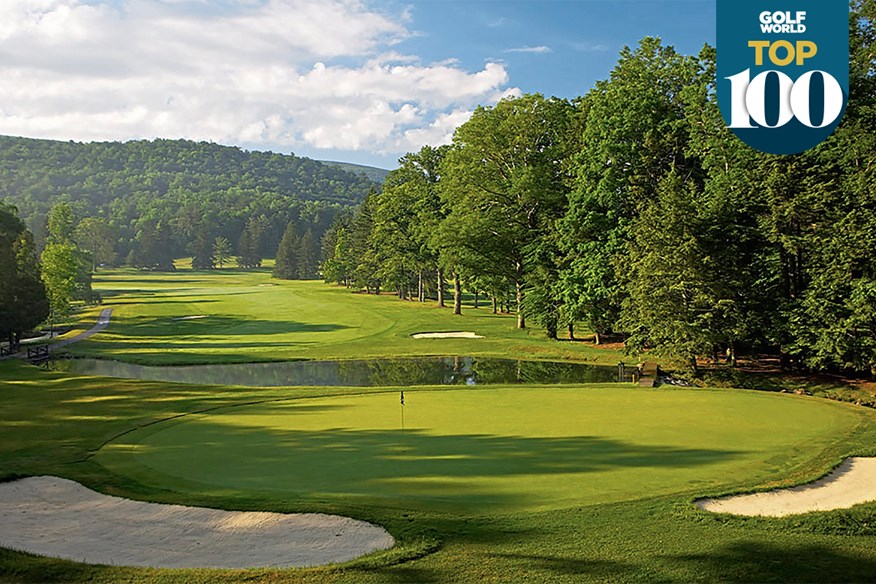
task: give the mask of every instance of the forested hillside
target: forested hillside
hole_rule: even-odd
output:
[[[390,171],[385,169],[369,166],[343,162],[321,160],[320,162],[326,165],[332,166],[357,174],[363,174],[370,179],[375,182],[382,184]]]
[[[147,256],[157,237],[165,255],[204,255],[219,237],[228,240],[231,254],[242,254],[241,245],[257,247],[251,255],[272,256],[285,229],[292,221],[300,234],[310,231],[317,242],[338,209],[359,203],[375,185],[368,177],[309,159],[266,152],[248,152],[238,148],[180,140],[166,140],[101,143],[82,143],[0,137],[0,199],[15,205],[41,248],[46,236],[46,218],[51,208],[61,202],[68,203],[78,224],[87,219],[86,231],[105,234],[113,243],[96,259],[99,264],[129,262],[147,267],[159,264]]]

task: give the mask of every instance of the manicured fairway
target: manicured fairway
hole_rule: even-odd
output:
[[[750,392],[687,390],[656,391],[608,384],[600,386],[405,391],[404,430],[398,392],[283,401],[228,408],[182,418],[129,434],[105,447],[96,460],[110,469],[149,484],[191,493],[257,493],[296,500],[484,513],[531,511],[637,499],[673,493],[706,492],[743,483],[761,483],[782,478],[786,470],[812,461],[823,453],[803,447],[849,431],[858,418],[847,409],[815,400]]]
[[[114,309],[110,327],[99,336],[69,347],[74,354],[160,365],[294,360],[299,359],[345,359],[380,356],[447,355],[516,356],[594,361],[617,365],[618,353],[591,348],[583,343],[559,343],[546,340],[539,330],[516,331],[514,315],[495,315],[482,300],[477,310],[467,300],[462,317],[453,315],[451,308],[440,308],[433,302],[400,301],[391,295],[367,295],[315,281],[287,281],[272,279],[268,272],[236,272],[216,273],[181,271],[171,274],[149,274],[127,269],[97,273],[94,286],[103,295],[103,308]],[[412,333],[470,330],[485,338],[477,339],[413,339]],[[93,324],[98,310],[84,320]]]

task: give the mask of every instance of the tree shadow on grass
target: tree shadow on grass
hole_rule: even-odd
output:
[[[351,328],[347,325],[335,323],[313,323],[256,319],[242,316],[208,315],[184,315],[180,317],[132,317],[112,318],[109,328],[114,335],[136,337],[169,337],[226,334],[232,336],[329,332]],[[198,316],[199,318],[184,318],[187,316]]]
[[[121,277],[104,275],[104,272],[99,271],[94,274],[94,283],[109,285],[124,283],[133,283],[143,285],[146,280],[142,277]],[[209,275],[202,278],[190,278],[174,277],[169,273],[171,277],[167,280],[163,281],[155,280],[151,280],[156,286],[165,285],[174,285],[184,283],[189,283],[210,284]],[[148,277],[145,273],[144,277]]]
[[[211,298],[191,297],[187,299],[183,298],[178,300],[173,299],[148,300],[148,305],[160,305],[179,304],[188,305],[197,304],[197,305],[220,302],[219,300]],[[128,297],[128,301],[117,301],[115,300],[106,304],[111,307],[126,305],[139,305],[143,303],[136,300],[136,298]]]
[[[634,565],[610,560],[527,554],[509,553],[492,554],[492,556],[506,559],[519,564],[524,564],[534,571],[546,572],[556,576],[586,576],[591,579],[596,578],[607,580],[616,579],[619,575],[636,570]]]
[[[361,430],[339,427],[311,431],[276,428],[276,417],[294,413],[295,407],[259,412],[243,412],[226,423],[216,422],[212,416],[192,420],[137,442],[137,463],[165,473],[204,484],[213,484],[233,489],[269,492],[289,492],[302,499],[339,500],[358,497],[375,505],[398,505],[402,508],[427,509],[433,506],[447,510],[458,506],[469,511],[511,510],[553,505],[575,497],[587,474],[626,468],[680,469],[713,464],[737,457],[739,451],[659,446],[593,436],[551,437],[480,434],[453,434],[437,435],[421,430]],[[339,420],[349,420],[348,414],[339,414]],[[551,493],[539,492],[557,486]]]
[[[701,554],[670,556],[667,561],[674,564],[680,564],[692,574],[697,574],[713,581],[740,583],[757,582],[873,582],[876,577],[876,553],[866,557],[861,557],[819,545],[771,544],[741,541]]]
[[[446,581],[437,570],[425,568],[416,567],[409,565],[396,565],[378,568],[360,570],[365,574],[379,576],[380,581],[389,583],[408,584],[412,583],[425,584],[436,583]]]

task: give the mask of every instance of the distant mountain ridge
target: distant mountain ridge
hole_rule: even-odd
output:
[[[95,142],[83,143],[0,136],[0,195],[18,204],[48,200],[63,194],[74,200],[84,198],[97,205],[138,192],[149,191],[162,196],[178,189],[219,192],[235,188],[250,189],[302,200],[316,200],[351,205],[359,203],[374,185],[370,179],[340,167],[289,154],[245,150],[213,143],[163,139],[120,142]]]
[[[334,166],[355,174],[363,174],[376,183],[383,184],[387,174],[391,171],[383,168],[344,162],[320,160],[322,164]]]

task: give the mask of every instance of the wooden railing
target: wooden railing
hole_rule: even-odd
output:
[[[40,346],[28,347],[27,350],[27,360],[32,363],[41,363],[50,359],[50,354],[49,345],[38,345]]]

